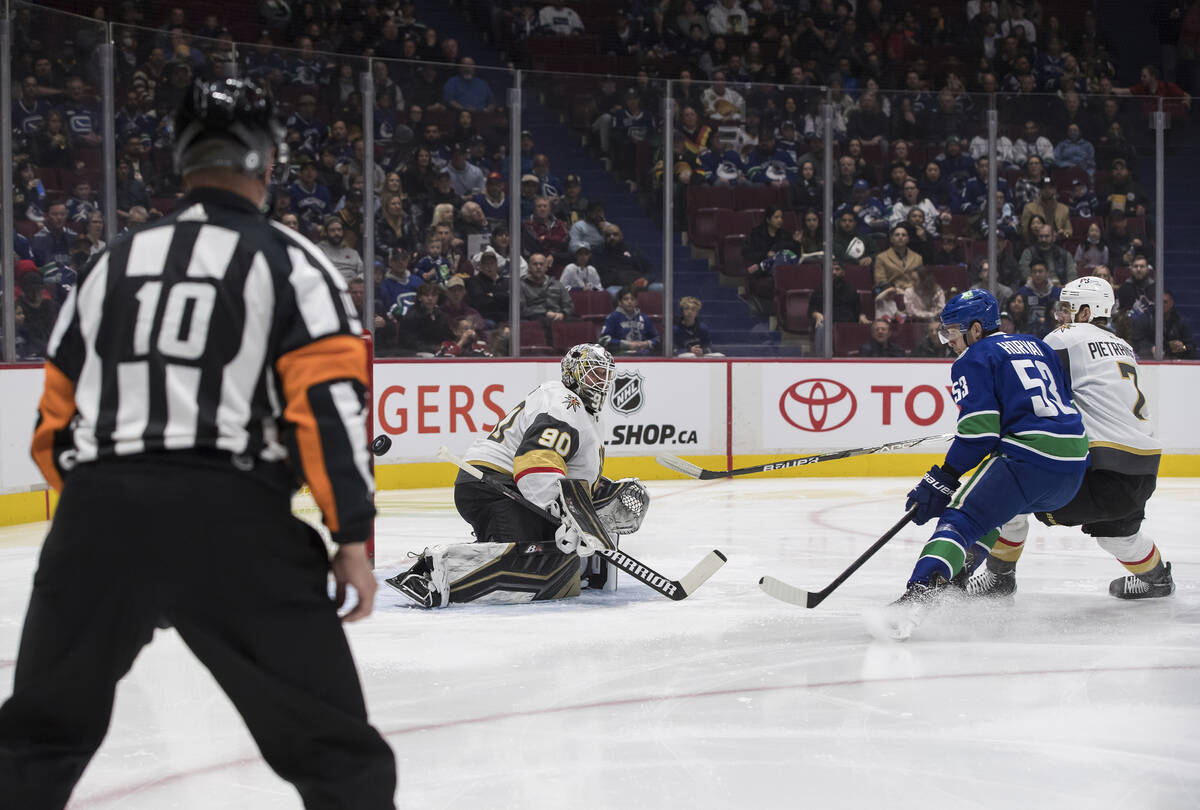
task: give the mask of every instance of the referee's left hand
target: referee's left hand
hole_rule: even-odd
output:
[[[353,622],[367,617],[372,613],[377,585],[366,551],[365,542],[340,544],[331,562],[331,566],[336,585],[335,596],[335,604],[339,609],[345,604],[347,584],[352,585],[358,594],[357,604],[342,616],[342,622]]]

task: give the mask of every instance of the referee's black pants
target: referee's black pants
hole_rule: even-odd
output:
[[[328,555],[315,531],[291,516],[287,495],[232,469],[205,469],[153,461],[87,464],[71,473],[41,555],[20,644],[12,697],[0,708],[0,807],[36,810],[63,809],[81,773],[107,733],[116,685],[165,617],[234,702],[270,767],[296,787],[308,809],[392,810],[396,779],[394,758],[388,745],[368,722],[359,679],[336,609],[327,594]]]

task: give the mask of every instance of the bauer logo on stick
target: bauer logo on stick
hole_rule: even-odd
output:
[[[614,384],[611,401],[613,409],[619,413],[626,414],[633,414],[642,408],[645,400],[644,395],[643,378],[641,374],[637,372],[622,371],[617,374]]]

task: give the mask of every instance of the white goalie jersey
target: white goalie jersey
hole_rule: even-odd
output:
[[[1132,474],[1156,474],[1163,447],[1155,437],[1151,409],[1139,384],[1139,370],[1136,354],[1127,342],[1110,332],[1091,323],[1070,323],[1046,335],[1045,342],[1054,349],[1062,362],[1072,387],[1075,401],[1080,410],[1088,438],[1092,467]]]
[[[601,421],[587,412],[579,397],[558,381],[543,383],[505,415],[491,432],[474,443],[464,456],[471,464],[511,475],[522,495],[537,505],[545,507],[555,500],[559,494],[558,482],[561,477],[584,479],[594,486],[601,474],[604,458]]]

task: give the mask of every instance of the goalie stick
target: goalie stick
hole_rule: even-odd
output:
[[[759,581],[760,588],[769,596],[782,601],[811,609],[816,607],[912,520],[916,510],[915,505],[864,553],[824,589],[816,592],[809,592],[770,576],[763,576]]]
[[[595,552],[634,578],[661,594],[676,601],[687,598],[725,564],[727,558],[718,550],[711,551],[680,580],[672,580],[654,570],[617,548],[601,548]],[[528,500],[518,493],[484,476],[480,470],[449,451],[445,446],[438,450],[438,457],[456,466],[492,489],[537,514],[555,525],[562,523],[559,518]]]
[[[675,456],[660,455],[655,458],[659,464],[689,477],[704,480],[732,477],[786,469],[827,461],[910,448],[926,442],[953,440],[955,433],[930,436],[893,442],[874,447],[850,449],[797,458],[725,471],[704,469],[693,463]]]

